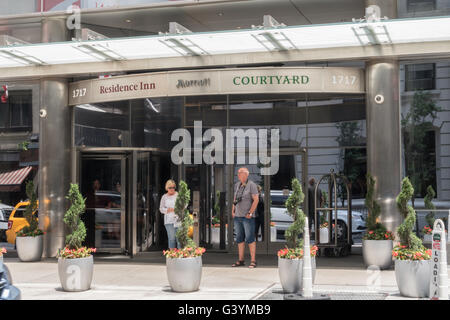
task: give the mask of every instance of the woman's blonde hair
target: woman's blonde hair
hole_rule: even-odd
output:
[[[171,179],[167,180],[167,181],[165,185],[165,190],[167,191],[170,186],[175,186],[176,188],[176,182],[174,180]]]

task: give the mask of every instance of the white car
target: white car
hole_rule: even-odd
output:
[[[289,195],[284,195],[280,192],[276,191],[271,191],[271,222],[275,223],[274,227],[276,231],[272,237],[271,241],[278,242],[284,242],[285,238],[284,234],[285,232],[293,222],[293,218],[288,213],[284,205]],[[337,225],[337,229],[338,239],[345,239],[347,233],[348,219],[347,210],[338,210]],[[364,219],[364,215],[360,212],[352,210],[352,234],[359,234],[364,232],[366,228],[366,224]],[[314,222],[312,225],[312,231],[314,234]],[[333,218],[332,224],[336,220],[334,215]]]
[[[6,230],[8,230],[8,222],[9,216],[13,210],[15,208],[14,207],[0,203],[0,242],[6,242]]]

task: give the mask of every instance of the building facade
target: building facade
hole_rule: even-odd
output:
[[[308,1],[234,0],[222,1],[31,1],[18,4],[9,2],[0,12],[2,18],[0,60],[2,94],[6,97],[0,106],[0,173],[8,174],[29,167],[33,168],[21,183],[0,185],[0,199],[11,206],[25,198],[23,183],[34,178],[40,197],[40,215],[48,218],[44,255],[53,257],[64,242],[63,215],[68,206],[65,198],[70,182],[79,183],[88,207],[84,216],[88,231],[87,244],[103,251],[132,254],[164,248],[168,244],[158,204],[167,179],[186,180],[192,192],[191,212],[197,213],[198,227],[193,229],[199,243],[211,249],[231,251],[236,249],[230,211],[237,168],[247,165],[252,179],[261,186],[264,205],[258,239],[258,251],[270,253],[283,246],[283,235],[290,222],[284,213],[283,203],[289,192],[291,179],[297,177],[302,183],[306,197],[304,210],[313,214],[314,192],[307,192],[312,177],[317,182],[332,170],[347,177],[350,182],[348,191],[341,183],[336,190],[336,201],[342,209],[352,204],[347,213],[356,220],[340,219],[339,232],[360,234],[364,223],[355,221],[364,214],[365,176],[368,171],[377,179],[377,197],[382,206],[382,221],[393,231],[402,221],[395,204],[402,177],[409,176],[415,188],[415,208],[422,209],[426,188],[431,185],[436,192],[436,204],[439,209],[450,209],[450,72],[448,22],[450,0],[407,0],[389,1],[378,0]],[[261,132],[270,132],[263,140],[278,143],[277,169],[270,175],[263,174],[264,160],[259,153],[241,157],[239,152],[259,143]],[[191,138],[178,163],[173,156],[183,140],[173,134],[180,128]],[[228,132],[245,134],[245,141],[231,150],[225,147]],[[215,162],[207,164],[205,156],[213,145]],[[324,181],[318,188],[330,198],[334,196]],[[275,129],[279,129],[279,139],[270,140]]]

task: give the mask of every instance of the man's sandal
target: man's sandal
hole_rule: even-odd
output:
[[[249,268],[256,268],[256,261],[252,261],[249,266]]]
[[[238,261],[232,264],[232,267],[237,267],[244,266],[245,264],[244,260],[241,261],[241,260]]]

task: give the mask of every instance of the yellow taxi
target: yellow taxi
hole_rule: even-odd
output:
[[[8,220],[8,229],[6,232],[7,242],[15,245],[16,233],[21,230],[25,227],[29,225],[25,217],[24,216],[24,212],[26,208],[30,203],[28,200],[23,202],[19,202],[15,207],[13,211],[12,211]],[[38,210],[32,213],[35,214]]]

